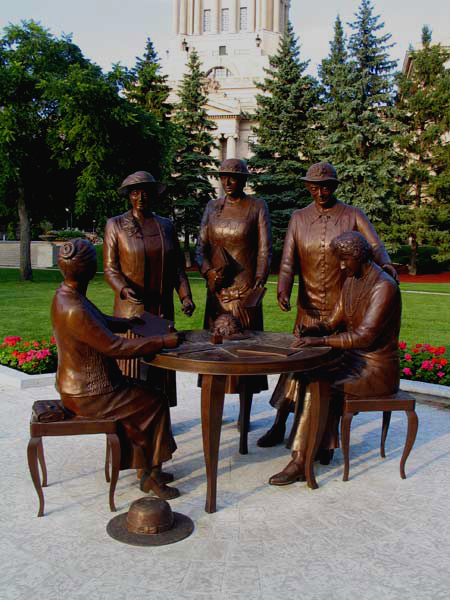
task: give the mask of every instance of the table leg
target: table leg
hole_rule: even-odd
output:
[[[207,493],[205,511],[211,513],[216,511],[217,472],[219,451],[220,437],[222,422],[226,376],[210,375],[202,374],[201,403],[201,413],[202,425],[203,447],[206,470],[207,482]]]
[[[306,456],[305,473],[308,486],[312,489],[318,488],[314,473],[314,459],[322,438],[328,415],[330,396],[330,384],[326,381],[315,381],[310,384],[311,402],[311,420],[307,454]]]

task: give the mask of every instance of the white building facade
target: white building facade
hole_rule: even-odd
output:
[[[174,94],[172,101],[176,100],[176,91],[185,71],[188,54],[192,49],[196,50],[210,81],[208,102],[206,108],[209,116],[218,126],[214,133],[219,147],[217,158],[249,158],[249,141],[253,135],[251,129],[254,124],[250,115],[255,112],[257,88],[254,81],[262,81],[265,75],[263,69],[269,66],[268,57],[276,53],[280,39],[288,23],[290,0],[173,0],[172,28],[173,34],[167,56],[162,64]]]

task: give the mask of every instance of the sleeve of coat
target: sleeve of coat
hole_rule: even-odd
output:
[[[197,240],[195,259],[200,271],[203,276],[212,268],[209,258],[210,254],[210,245],[208,232],[209,230],[209,216],[212,204],[210,201],[204,211],[202,218]]]
[[[390,319],[397,302],[400,302],[400,293],[397,285],[392,282],[381,280],[373,288],[367,301],[367,305],[364,316],[359,326],[351,332],[345,332],[340,334],[328,336],[325,343],[329,346],[336,347],[345,349],[350,348],[355,348],[364,350],[369,349],[378,337],[383,331]]]
[[[291,217],[285,237],[281,262],[279,272],[277,292],[278,298],[282,293],[289,297],[290,297],[292,290],[295,275],[296,255],[296,228],[297,230],[296,222],[297,220],[295,212]]]
[[[356,217],[357,229],[367,240],[372,248],[375,262],[381,267],[386,264],[390,264],[391,260],[382,242],[378,236],[374,228],[363,211],[359,209],[356,209]]]
[[[174,286],[181,301],[186,297],[192,297],[190,286],[185,270],[184,261],[175,226],[171,222],[170,227],[172,240],[175,256],[175,266],[176,272],[174,280],[175,285]]]
[[[115,335],[108,329],[106,316],[97,309],[91,310],[80,303],[73,303],[70,308],[65,307],[64,311],[65,317],[65,329],[68,335],[93,348],[102,354],[116,359],[137,357],[158,352],[163,346],[163,336],[156,336],[131,339]]]
[[[118,227],[115,219],[109,219],[105,227],[104,239],[104,243],[103,247],[104,251],[104,277],[107,282],[118,296],[121,291],[124,287],[127,287],[127,283],[121,271],[118,244]]]
[[[261,200],[258,210],[258,248],[257,265],[255,278],[265,283],[267,280],[269,274],[272,254],[271,233],[271,226],[269,213],[267,205],[265,201]]]

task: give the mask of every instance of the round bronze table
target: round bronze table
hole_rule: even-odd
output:
[[[147,361],[154,366],[172,370],[202,374],[201,403],[201,412],[203,447],[207,479],[206,513],[216,512],[217,469],[224,400],[225,379],[227,375],[245,375],[276,374],[286,372],[307,372],[332,363],[336,358],[337,352],[327,347],[301,348],[290,348],[295,336],[288,334],[261,332],[246,332],[241,339],[231,340],[224,340],[222,344],[212,344],[210,332],[202,331],[185,331],[186,340],[174,350],[166,350]],[[328,384],[321,381],[310,383],[312,402],[312,421],[308,454],[306,458],[306,478],[308,486],[313,490],[318,487],[314,474],[314,457],[322,436],[328,412],[329,393],[321,393]]]

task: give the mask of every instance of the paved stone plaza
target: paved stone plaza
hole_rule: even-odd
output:
[[[355,417],[352,428],[350,482],[342,482],[342,454],[338,450],[331,466],[317,466],[318,490],[310,491],[303,482],[279,489],[267,485],[268,478],[286,464],[289,452],[283,447],[259,449],[256,440],[272,421],[273,411],[268,404],[269,391],[255,397],[248,456],[238,455],[238,435],[235,424],[238,410],[238,396],[226,396],[219,469],[217,514],[204,513],[205,481],[199,412],[199,392],[194,375],[178,374],[179,405],[172,413],[178,448],[173,462],[165,467],[175,474],[182,496],[170,503],[173,509],[191,516],[196,525],[192,536],[176,544],[160,547],[139,548],[116,542],[106,534],[106,525],[113,514],[108,509],[108,485],[104,480],[103,465],[105,445],[104,436],[44,439],[50,486],[45,489],[45,517],[37,518],[38,500],[29,475],[26,458],[29,418],[33,400],[57,397],[52,386],[19,391],[7,386],[0,387],[1,422],[0,445],[2,510],[0,515],[1,539],[0,598],[11,599],[208,600],[265,600],[288,599],[317,600],[380,599],[447,600],[450,592],[450,515],[450,409],[418,403],[419,430],[415,446],[406,465],[407,480],[400,480],[399,463],[406,430],[405,414],[393,414],[384,461],[379,456],[380,414],[363,414]],[[120,474],[116,496],[117,511],[127,511],[131,502],[143,495],[132,471]],[[277,379],[270,378],[271,391]]]

